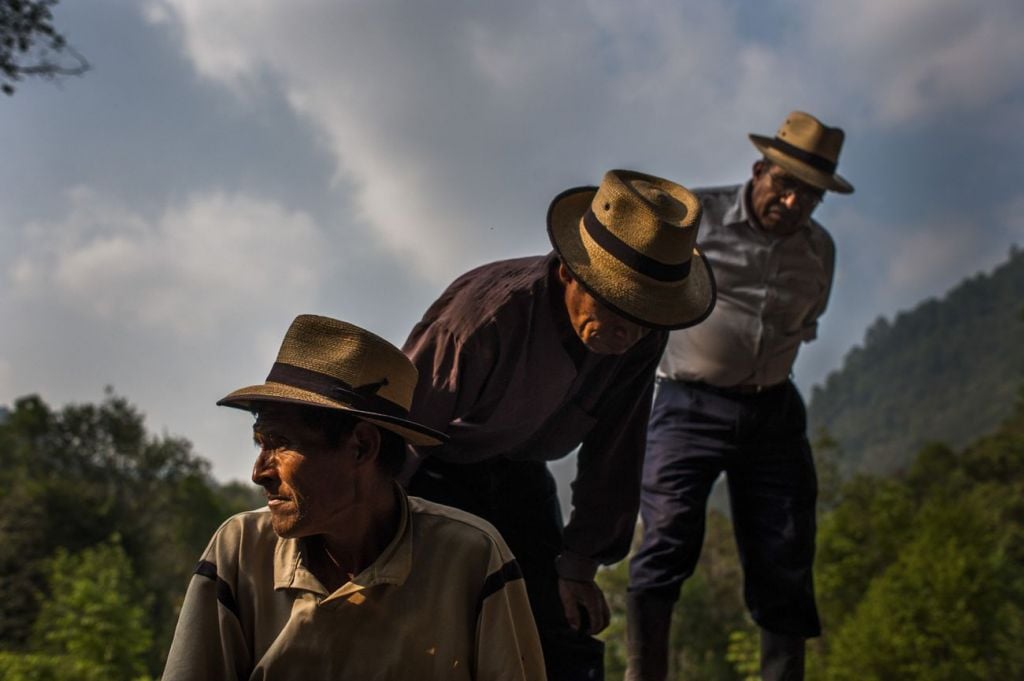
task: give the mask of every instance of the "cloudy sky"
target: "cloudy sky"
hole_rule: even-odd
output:
[[[83,78],[23,83],[13,97],[0,98],[0,405],[34,392],[52,404],[100,400],[107,384],[139,406],[152,430],[188,437],[222,480],[247,477],[252,456],[246,415],[212,406],[231,389],[263,380],[290,320],[303,311],[340,317],[377,331],[397,344],[443,287],[461,271],[486,261],[548,251],[543,219],[551,197],[569,186],[596,183],[609,167],[634,168],[696,186],[743,181],[756,155],[745,134],[772,134],[790,109],[805,109],[848,131],[839,171],[858,188],[851,197],[829,196],[817,214],[838,242],[838,281],[817,342],[804,348],[795,372],[804,393],[834,369],[872,321],[942,293],[964,277],[1002,262],[1011,244],[1024,242],[1024,5],[1017,0],[863,0],[857,3],[828,0],[568,2],[336,0],[66,0],[56,9],[57,26],[94,67]]]

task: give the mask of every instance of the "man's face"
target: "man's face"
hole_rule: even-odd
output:
[[[814,210],[823,197],[824,191],[812,186],[788,174],[781,168],[763,160],[754,163],[751,193],[751,206],[756,219],[764,230],[783,235],[791,234],[807,223]]]
[[[558,275],[565,288],[565,302],[571,326],[589,351],[596,353],[616,355],[625,353],[649,332],[648,328],[625,319],[606,307],[584,289],[572,276],[564,264],[560,264]]]
[[[343,435],[338,443],[327,443],[322,432],[305,424],[300,417],[299,406],[273,404],[261,408],[253,427],[254,441],[259,450],[251,479],[266,491],[274,531],[281,537],[294,538],[336,531],[358,499],[355,489],[357,475],[352,434]]]

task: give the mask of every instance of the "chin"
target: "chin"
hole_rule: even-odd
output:
[[[279,537],[288,539],[297,538],[305,535],[307,533],[303,532],[301,524],[297,522],[295,518],[282,518],[272,517],[271,523],[274,531]]]
[[[598,342],[593,343],[587,343],[585,344],[589,351],[595,354],[608,355],[622,355],[630,349],[631,345],[626,346],[612,345],[610,346],[604,343]]]

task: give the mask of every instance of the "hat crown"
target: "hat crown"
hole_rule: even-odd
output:
[[[687,189],[670,181],[636,172],[624,170],[611,170],[605,174],[591,203],[591,211],[605,228],[632,249],[642,255],[668,265],[675,265],[688,261],[692,256],[702,211],[699,200]]]
[[[407,411],[410,407],[418,373],[411,361],[396,347],[382,338],[357,326],[335,319],[314,315],[300,315],[293,321],[286,334],[277,357],[278,363],[297,367],[335,378],[356,389],[371,385],[375,395],[398,405]]]
[[[810,114],[800,111],[793,111],[787,117],[776,133],[777,138],[800,149],[827,159],[834,163],[838,161],[845,135],[842,129],[824,125],[820,120]]]
[[[843,129],[827,126],[810,114],[800,111],[793,111],[786,118],[773,138],[751,133],[748,138],[767,160],[814,187],[841,193],[851,193],[855,190],[850,183],[836,173],[838,160],[845,136]]]

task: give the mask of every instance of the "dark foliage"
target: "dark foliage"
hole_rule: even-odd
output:
[[[1024,254],[1014,249],[1007,262],[989,274],[979,274],[961,283],[940,300],[929,300],[890,321],[880,317],[867,331],[863,345],[848,352],[841,369],[829,375],[823,386],[815,387],[808,407],[811,433],[827,432],[842,452],[840,467],[844,477],[859,473],[889,474],[907,468],[913,454],[929,442],[942,442],[956,449],[993,430],[1011,413],[1017,390],[1024,377]]]
[[[60,0],[0,0],[0,91],[8,95],[14,94],[14,83],[28,76],[51,78],[64,75],[81,75],[90,67],[85,59],[68,44],[64,36],[56,30],[53,24],[52,9]]]
[[[197,559],[215,528],[231,513],[261,504],[254,488],[233,484],[223,489],[209,477],[209,463],[193,454],[189,441],[172,437],[153,437],[146,432],[142,416],[124,399],[109,393],[101,404],[72,405],[56,412],[35,395],[19,399],[0,426],[0,464],[11,480],[0,504],[0,650],[26,650],[47,587],[48,562],[60,550],[75,553],[102,543],[115,533],[145,594],[151,594],[146,621],[155,642],[144,666],[158,673],[172,633],[179,604]]]

